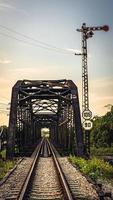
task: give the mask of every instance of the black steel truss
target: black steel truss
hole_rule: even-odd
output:
[[[24,154],[27,148],[29,148],[36,143],[41,136],[41,128],[46,127],[50,129],[50,134],[51,140],[61,146],[65,149],[79,156],[83,156],[84,152],[83,136],[81,124],[80,110],[79,105],[78,93],[77,88],[73,81],[63,79],[65,80],[29,80],[17,81],[12,90],[11,107],[9,121],[8,141],[7,146],[7,153],[8,157],[13,157],[17,151],[19,155]]]

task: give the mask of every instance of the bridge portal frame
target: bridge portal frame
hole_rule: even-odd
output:
[[[28,140],[32,141],[33,144],[39,136],[39,133],[37,137],[35,132],[34,134],[34,130],[36,130],[37,124],[41,127],[45,126],[52,127],[53,133],[56,143],[63,144],[69,148],[69,149],[73,148],[73,139],[76,144],[76,151],[74,148],[73,153],[79,156],[84,156],[84,147],[83,134],[81,122],[80,109],[79,104],[78,91],[77,87],[72,80],[62,79],[64,80],[20,80],[13,86],[12,91],[11,104],[9,120],[8,136],[7,147],[7,157],[11,158],[15,156],[15,145],[17,145],[20,152],[23,146],[28,145],[28,149],[29,147]],[[71,134],[73,129],[73,135]],[[45,110],[48,112],[47,114]],[[24,142],[21,140],[25,140]],[[54,123],[54,129],[53,125]],[[27,140],[24,139],[27,138]]]

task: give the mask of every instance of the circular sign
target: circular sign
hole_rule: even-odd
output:
[[[104,25],[103,28],[103,29],[105,32],[109,31],[109,26],[108,25]]]
[[[92,117],[92,112],[89,110],[84,110],[82,113],[83,118],[87,120],[91,119]]]
[[[83,123],[83,128],[86,130],[91,130],[93,126],[93,125],[92,121],[88,120],[85,120]]]

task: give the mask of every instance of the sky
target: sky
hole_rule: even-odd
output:
[[[93,113],[93,115],[104,115],[107,111],[106,104],[113,104],[113,0],[31,0],[0,0],[0,125],[8,124],[8,116],[11,99],[11,91],[13,86],[17,80],[30,79],[40,80],[53,79],[72,79],[78,87],[80,103],[81,106],[82,65],[81,56],[75,56],[74,52],[81,52],[81,33],[75,30],[82,26],[82,23],[86,23],[87,26],[102,26],[106,24],[110,27],[109,32],[99,31],[95,31],[94,36],[88,40],[88,61],[89,83],[89,89],[90,109]]]

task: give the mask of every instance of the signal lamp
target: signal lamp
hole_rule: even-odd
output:
[[[102,29],[106,32],[109,30],[109,26],[108,25],[104,25]]]

